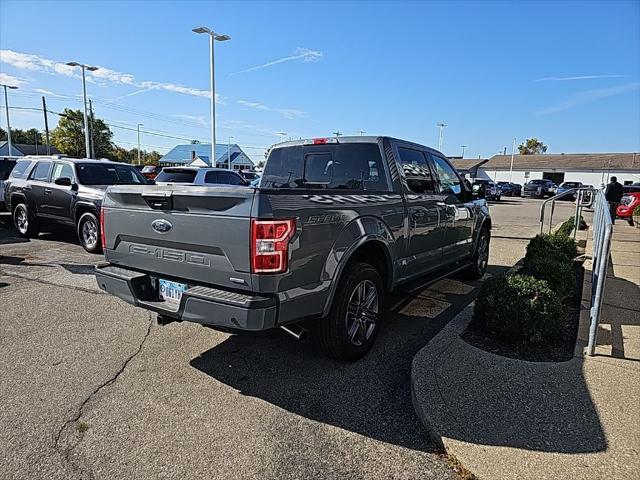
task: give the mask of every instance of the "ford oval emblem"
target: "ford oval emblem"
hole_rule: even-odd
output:
[[[166,233],[170,231],[172,227],[171,223],[163,219],[155,219],[151,224],[152,227],[156,232],[161,233]]]

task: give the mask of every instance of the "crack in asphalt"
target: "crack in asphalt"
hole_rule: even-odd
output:
[[[14,273],[8,272],[4,270],[0,269],[0,276],[12,277],[34,282],[46,285],[53,286],[70,289],[71,290],[98,295],[108,295],[107,293],[99,290],[95,290],[83,287],[62,284],[27,276],[21,275]]]
[[[137,357],[141,352],[145,343],[151,332],[153,324],[153,316],[150,312],[149,321],[146,331],[136,351],[129,356],[123,363],[119,369],[105,381],[95,388],[79,405],[75,414],[64,422],[57,432],[54,438],[54,448],[62,457],[64,462],[82,477],[83,472],[86,474],[86,478],[93,479],[93,471],[89,468],[84,471],[71,457],[71,453],[80,443],[84,436],[84,432],[78,432],[74,439],[72,435],[74,431],[68,432],[69,428],[80,420],[85,413],[85,408],[92,399],[105,388],[115,383],[133,359]],[[70,445],[66,446],[61,445],[66,432]]]

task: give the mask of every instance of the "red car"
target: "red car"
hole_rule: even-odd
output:
[[[156,176],[160,173],[163,167],[160,166],[148,165],[141,170],[142,175],[143,175],[149,180],[155,180]]]
[[[623,219],[627,219],[630,224],[633,225],[633,219],[632,217],[634,209],[640,205],[640,186],[634,186],[629,187],[625,186],[624,191],[624,195],[619,206],[617,207],[616,214],[617,217]]]

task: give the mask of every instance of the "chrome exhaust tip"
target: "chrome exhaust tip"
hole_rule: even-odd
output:
[[[307,340],[309,333],[306,329],[297,325],[290,325],[289,327],[285,326],[279,326],[282,330],[293,337],[298,341],[303,342]]]

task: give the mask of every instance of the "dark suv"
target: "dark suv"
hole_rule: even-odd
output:
[[[541,198],[554,196],[555,192],[555,184],[551,180],[545,179],[534,179],[525,184],[521,194],[525,197],[529,196],[532,197],[539,197]]]
[[[55,157],[26,157],[17,162],[6,182],[5,197],[8,211],[12,212],[14,225],[22,236],[34,236],[38,234],[40,225],[46,222],[51,222],[75,226],[80,243],[90,253],[101,251],[99,215],[101,204],[106,188],[111,185],[143,185],[148,183],[139,171],[126,164],[100,160],[74,159]]]

